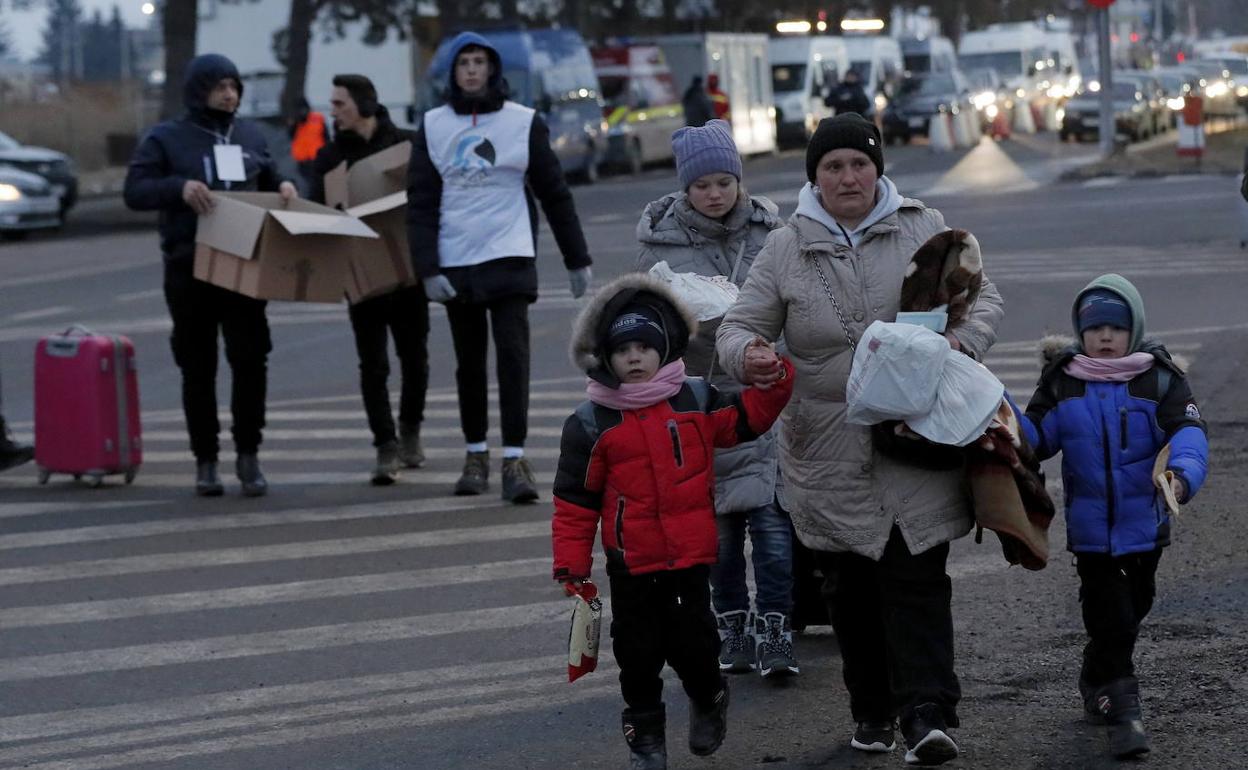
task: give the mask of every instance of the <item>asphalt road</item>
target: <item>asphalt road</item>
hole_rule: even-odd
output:
[[[561,672],[570,606],[549,580],[549,493],[562,419],[583,396],[582,379],[566,360],[567,330],[576,308],[548,233],[541,240],[542,299],[533,307],[534,391],[530,447],[544,502],[525,508],[448,495],[462,459],[449,339],[441,312],[434,315],[431,391],[425,434],[431,462],[387,490],[366,485],[372,454],[356,387],[355,362],[345,306],[274,304],[268,431],[261,455],[274,489],[267,497],[196,499],[167,332],[152,217],[125,212],[114,199],[83,203],[66,230],[0,246],[0,347],[5,413],[20,435],[31,435],[32,348],[39,336],[79,323],[132,336],[140,361],[146,461],[134,485],[88,490],[63,477],[39,488],[29,467],[0,475],[0,768],[344,768],[604,768],[625,766],[615,672],[607,642],[599,671],[569,686]],[[1195,387],[1211,425],[1215,456],[1210,484],[1176,527],[1176,544],[1161,564],[1159,600],[1139,645],[1146,709],[1157,746],[1150,764],[1162,767],[1242,766],[1238,728],[1245,720],[1248,571],[1240,545],[1248,531],[1235,483],[1242,476],[1248,413],[1240,397],[1248,348],[1248,255],[1239,250],[1233,180],[1216,176],[1056,183],[1061,170],[1089,156],[1094,149],[1029,138],[944,156],[919,147],[888,148],[888,171],[903,192],[940,208],[951,225],[974,231],[1007,304],[1007,320],[987,364],[1024,400],[1038,372],[1034,341],[1048,331],[1068,332],[1070,298],[1090,278],[1113,269],[1135,280],[1147,300],[1149,329],[1191,363]],[[992,537],[957,541],[952,556],[959,669],[964,685],[961,767],[1082,768],[1101,764],[1101,736],[1080,721],[1074,686],[1081,636],[1075,580],[1056,521],[1051,566],[1038,574],[1007,568]],[[668,681],[671,767],[894,767],[901,756],[862,757],[846,747],[851,726],[833,637],[818,629],[798,640],[802,677],[779,689],[754,677],[735,678],[729,740],[713,759],[696,760],[683,751],[685,706],[676,680]],[[600,280],[630,269],[638,211],[674,186],[670,167],[574,189]],[[746,185],[791,211],[805,173],[799,152],[747,162]]]

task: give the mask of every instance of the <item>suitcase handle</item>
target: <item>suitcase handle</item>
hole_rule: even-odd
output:
[[[93,336],[93,332],[83,325],[75,324],[60,335],[55,335],[47,338],[46,343],[47,353],[52,356],[68,358],[72,358],[77,356],[80,343],[83,337]],[[79,336],[75,337],[75,331]]]
[[[83,336],[94,336],[94,332],[84,325],[80,324],[74,324],[59,336],[66,337],[70,336],[75,332],[77,332]]]

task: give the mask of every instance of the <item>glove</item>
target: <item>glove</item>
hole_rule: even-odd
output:
[[[584,267],[568,271],[571,294],[573,298],[579,298],[585,294],[589,286],[592,279],[592,272],[589,266]]]
[[[427,298],[432,301],[445,303],[455,298],[457,293],[446,276],[441,274],[423,278],[422,281]]]

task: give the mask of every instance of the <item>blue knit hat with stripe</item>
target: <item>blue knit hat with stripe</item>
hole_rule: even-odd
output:
[[[687,190],[692,183],[702,176],[717,173],[731,173],[739,182],[742,176],[741,158],[732,136],[729,124],[716,118],[699,127],[688,126],[676,130],[672,136],[672,145],[676,163],[677,173],[682,189]]]

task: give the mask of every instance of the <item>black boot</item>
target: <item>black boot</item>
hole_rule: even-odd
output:
[[[247,497],[257,497],[264,496],[267,492],[267,482],[260,469],[257,453],[239,453],[236,462],[236,473],[242,487],[242,494]]]
[[[222,496],[224,488],[218,474],[216,461],[197,461],[195,492],[198,496],[211,497]]]
[[[7,434],[3,433],[2,423],[0,423],[0,472],[30,461],[34,456],[34,447],[13,441]]]
[[[726,735],[726,716],[729,703],[728,680],[721,678],[721,688],[709,704],[699,704],[691,699],[689,706],[690,712],[689,747],[692,753],[699,756],[706,756],[714,753],[721,745]]]
[[[624,736],[630,750],[630,770],[666,770],[667,762],[665,743],[665,707],[661,703],[657,708],[644,710],[626,709],[622,712],[622,727]]]
[[[1118,759],[1127,759],[1147,754],[1150,750],[1147,734],[1144,727],[1137,680],[1133,677],[1116,680],[1098,689],[1095,694],[1096,706],[1103,716],[1107,731],[1111,754]]]

